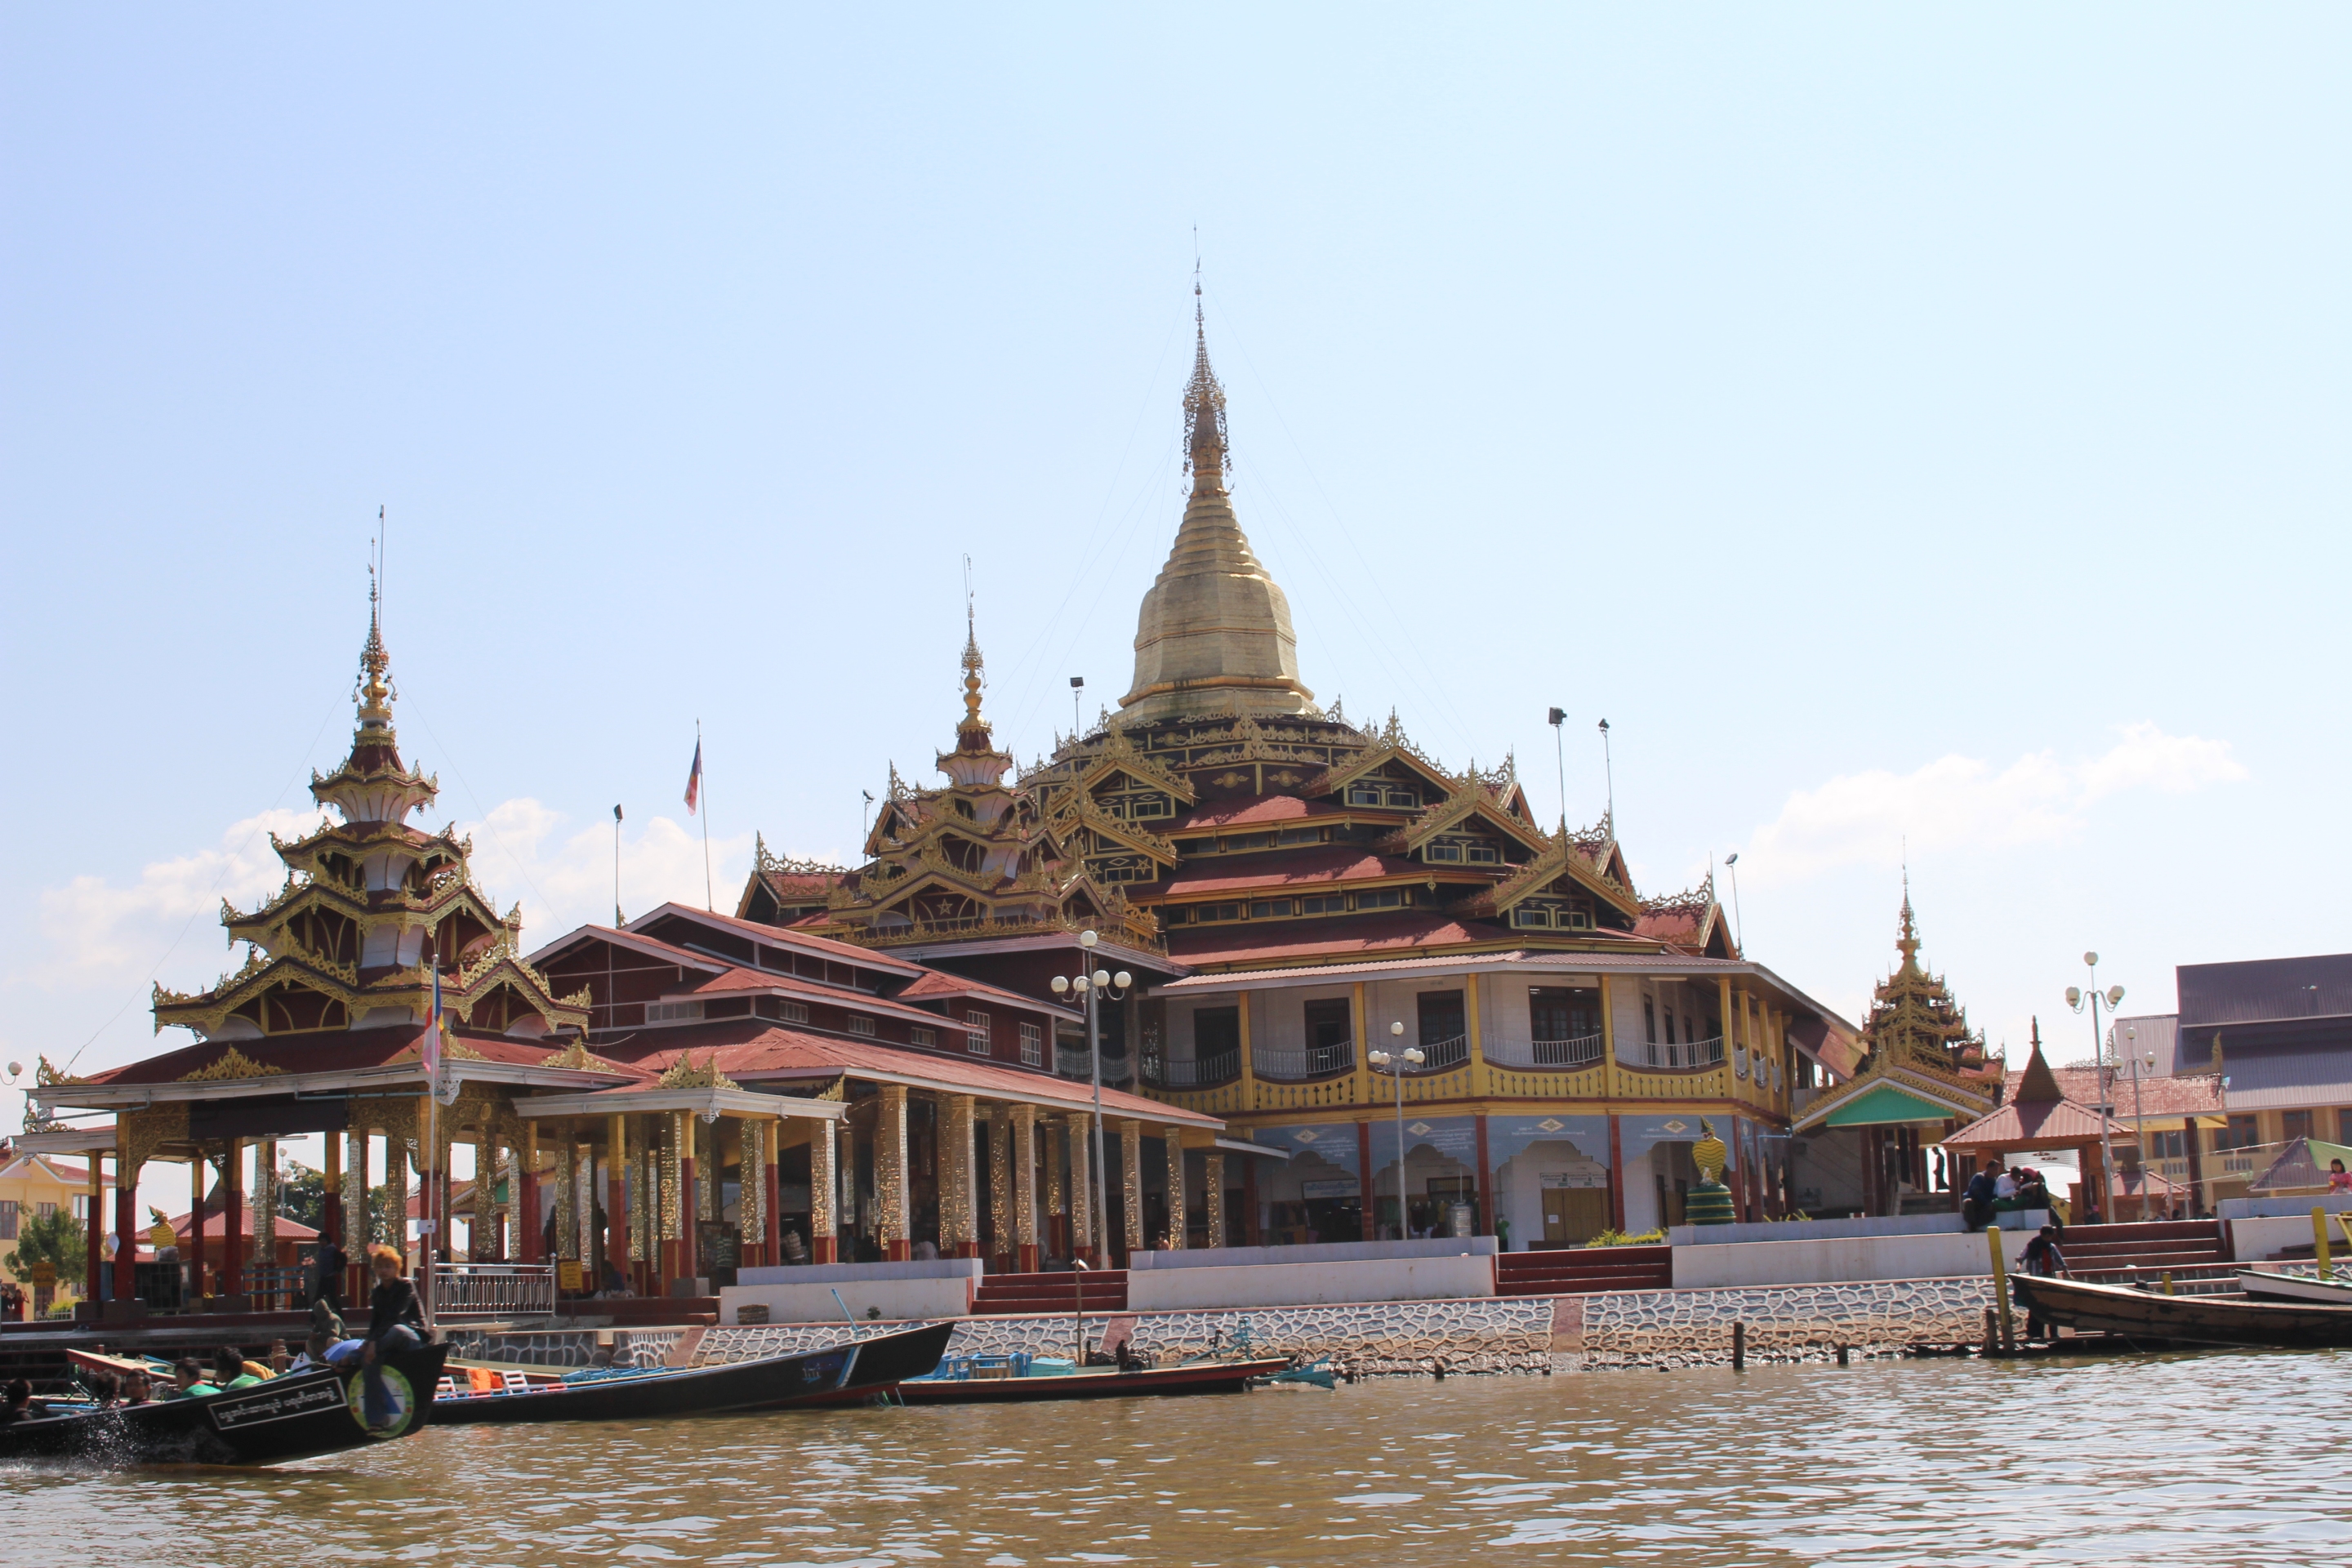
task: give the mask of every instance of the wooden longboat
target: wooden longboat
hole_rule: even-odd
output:
[[[2254,1300],[2236,1296],[2165,1295],[2138,1289],[2084,1282],[2063,1278],[2021,1275],[2011,1277],[2018,1303],[2051,1321],[2080,1331],[2104,1332],[2143,1341],[2242,1347],[2309,1348],[2352,1345],[2352,1306]]]
[[[2352,1282],[2324,1280],[2313,1276],[2295,1276],[2252,1268],[2242,1268],[2237,1272],[2241,1289],[2248,1297],[2259,1300],[2324,1303],[2352,1307]]]
[[[433,1400],[433,1420],[444,1424],[657,1419],[840,1402],[886,1391],[935,1368],[956,1326],[950,1321],[845,1342],[812,1352],[689,1369],[648,1371],[572,1383],[542,1383],[515,1393],[459,1394]]]
[[[1287,1356],[1208,1362],[1124,1371],[1110,1367],[1080,1369],[1071,1373],[1005,1377],[920,1378],[900,1384],[898,1398],[908,1405],[1191,1394],[1242,1392],[1255,1380],[1269,1377],[1291,1366]]]
[[[364,1421],[362,1373],[352,1369],[317,1368],[269,1379],[250,1387],[211,1394],[24,1420],[0,1428],[0,1460],[59,1459],[110,1467],[171,1463],[265,1465],[370,1446],[411,1435],[433,1419],[433,1392],[443,1372],[448,1347],[429,1344],[387,1359],[385,1384],[393,1401],[393,1418],[373,1429]]]

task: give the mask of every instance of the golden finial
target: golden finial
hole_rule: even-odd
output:
[[[1212,369],[1206,348],[1202,285],[1196,256],[1195,282],[1196,348],[1195,363],[1184,395],[1187,470],[1192,475],[1194,494],[1223,490],[1223,470],[1228,454],[1225,395]]]
[[[370,563],[370,626],[360,660],[361,675],[354,694],[362,725],[388,726],[392,717],[389,704],[398,694],[389,677],[389,658],[381,633],[380,571],[377,563]]]
[[[976,616],[971,580],[971,557],[967,554],[964,558],[965,583],[967,594],[967,642],[961,659],[966,715],[959,730],[985,729],[985,723],[981,712],[983,679],[983,658],[976,639]]]

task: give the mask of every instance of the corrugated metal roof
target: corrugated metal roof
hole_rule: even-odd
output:
[[[2176,977],[2179,1020],[2189,1029],[2220,1025],[2352,1016],[2352,953],[2178,966]]]
[[[2123,1016],[2114,1019],[2116,1049],[2126,1064],[2135,1057],[2152,1052],[2155,1058],[2153,1066],[2144,1066],[2143,1070],[2158,1078],[2206,1071],[2210,1060],[2185,1061],[2179,1058],[2178,1017],[2177,1014]]]

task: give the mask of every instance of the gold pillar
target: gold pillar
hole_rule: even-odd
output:
[[[1088,1173],[1088,1119],[1083,1115],[1070,1115],[1064,1120],[1061,1137],[1067,1148],[1067,1190],[1063,1198],[1069,1219],[1070,1241],[1073,1254],[1090,1252],[1094,1246],[1094,1227],[1090,1220],[1092,1184]]]
[[[1257,1081],[1255,1072],[1251,1000],[1252,993],[1245,990],[1237,994],[1237,1015],[1239,1028],[1240,1104],[1242,1110],[1255,1110],[1258,1104]]]
[[[908,1205],[908,1090],[904,1085],[881,1085],[877,1113],[875,1154],[877,1226],[886,1255],[895,1260],[903,1257],[909,1237]]]
[[[1013,1252],[1013,1125],[1011,1107],[1001,1105],[993,1108],[989,1121],[990,1163],[990,1247],[999,1255]]]
[[[1227,1245],[1223,1166],[1224,1159],[1223,1152],[1213,1148],[1204,1155],[1208,1244],[1211,1248],[1220,1248]]]
[[[667,1112],[658,1163],[658,1210],[660,1220],[656,1242],[681,1242],[688,1233],[682,1208],[682,1179],[680,1157],[688,1135],[685,1124],[689,1119],[683,1112]],[[671,1265],[665,1259],[661,1266],[666,1271]]]
[[[688,1122],[692,1131],[697,1182],[697,1220],[716,1222],[720,1215],[719,1197],[720,1185],[721,1152],[715,1121],[707,1121],[698,1115]]]
[[[739,1178],[739,1235],[744,1247],[764,1246],[765,1234],[767,1145],[770,1134],[769,1124],[746,1120],[739,1122],[740,1154]],[[781,1259],[768,1259],[769,1266],[775,1266]]]
[[[367,1131],[363,1129],[347,1131],[341,1200],[342,1206],[342,1247],[349,1258],[363,1263],[368,1244],[373,1239],[366,1198]]]
[[[1119,1123],[1120,1154],[1120,1173],[1125,1245],[1129,1254],[1146,1247],[1142,1210],[1143,1194],[1140,1159],[1140,1150],[1143,1130],[1141,1122],[1126,1119]]]
[[[813,1124],[810,1141],[810,1246],[812,1261],[824,1262],[833,1260],[819,1246],[836,1242],[838,1234],[837,1206],[839,1179],[835,1159],[836,1142],[834,1124],[823,1121]]]
[[[974,1141],[974,1098],[968,1095],[949,1095],[944,1099],[939,1121],[938,1165],[940,1249],[945,1256],[976,1256],[979,1238],[975,1198]]]
[[[1166,1167],[1167,1205],[1170,1217],[1165,1247],[1170,1250],[1185,1249],[1189,1225],[1185,1186],[1185,1160],[1181,1127],[1169,1126],[1162,1129]]]
[[[1013,1179],[1012,1184],[1013,1211],[1013,1238],[1016,1247],[1035,1247],[1038,1241],[1037,1184],[1038,1160],[1036,1107],[1025,1104],[1013,1108],[1012,1131]]]
[[[578,1259],[580,1229],[577,1182],[576,1153],[568,1121],[556,1123],[556,1135],[551,1152],[554,1179],[555,1259]]]
[[[567,1133],[566,1151],[572,1162],[577,1226],[577,1256],[589,1265],[587,1289],[593,1290],[602,1272],[593,1268],[597,1252],[595,1242],[596,1184],[596,1163],[593,1144],[572,1142],[572,1134]]]
[[[1470,1073],[1469,1091],[1472,1096],[1483,1098],[1488,1090],[1488,1076],[1484,1054],[1481,1020],[1482,974],[1474,972],[1465,975],[1465,1017]]]
[[[252,1215],[251,1258],[261,1267],[276,1266],[277,1155],[278,1146],[275,1139],[260,1139],[254,1143],[254,1176],[251,1198]]]
[[[851,1121],[845,1117],[836,1126],[838,1141],[837,1169],[839,1183],[839,1222],[844,1226],[856,1233],[869,1217],[860,1212],[856,1149],[856,1131]]]

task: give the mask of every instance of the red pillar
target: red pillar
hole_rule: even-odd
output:
[[[536,1136],[526,1139],[516,1162],[515,1179],[517,1184],[516,1205],[520,1234],[518,1250],[523,1262],[539,1265],[547,1262],[543,1223],[541,1212],[541,1189],[538,1173],[535,1169]]]
[[[101,1254],[100,1239],[104,1228],[103,1152],[92,1149],[89,1152],[89,1209],[86,1229],[86,1274],[84,1296],[94,1306],[100,1300],[101,1279]]]
[[[1243,1172],[1244,1245],[1253,1247],[1264,1244],[1259,1221],[1256,1155],[1242,1157]]]
[[[1362,1239],[1368,1241],[1377,1239],[1376,1205],[1373,1184],[1369,1122],[1360,1121],[1356,1125],[1360,1168],[1360,1184]]]
[[[1612,1112],[1608,1117],[1610,1181],[1609,1193],[1612,1228],[1622,1234],[1626,1226],[1625,1174],[1620,1116]]]
[[[117,1248],[114,1260],[114,1299],[119,1302],[127,1302],[136,1295],[135,1255],[136,1251],[135,1207],[136,1204],[136,1169],[126,1169],[128,1163],[118,1157],[116,1219]]]
[[[244,1294],[243,1247],[242,1239],[245,1213],[241,1141],[233,1139],[228,1142],[228,1154],[223,1200],[225,1226],[224,1255],[221,1267],[222,1294],[229,1298]]]
[[[627,1215],[627,1174],[626,1155],[618,1152],[619,1142],[608,1140],[606,1165],[606,1252],[609,1268],[620,1279],[629,1278],[629,1226]]]

